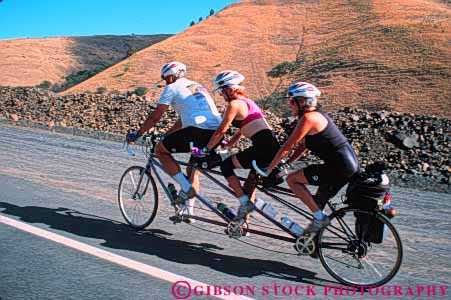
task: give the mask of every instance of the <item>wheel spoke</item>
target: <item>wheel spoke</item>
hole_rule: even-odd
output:
[[[382,278],[383,276],[372,263],[367,260],[369,259],[362,259],[361,261],[362,267],[366,269],[368,271],[372,270],[374,274],[375,272],[379,278]],[[367,266],[368,266],[368,268],[364,267]]]
[[[132,183],[135,190],[136,192],[137,187],[137,183],[135,177],[134,179],[134,175],[135,174],[131,173],[130,174],[131,183]]]
[[[119,205],[121,212],[128,224],[136,228],[144,228],[152,221],[155,216],[158,205],[157,191],[155,183],[144,169],[140,167],[130,167],[122,177],[119,188]]]
[[[343,208],[335,214],[331,216],[331,224],[324,230],[320,232],[318,239],[319,254],[321,262],[325,268],[332,276],[343,284],[359,286],[379,286],[389,281],[396,273],[399,269],[402,258],[402,246],[398,234],[392,224],[384,217],[375,213],[347,208]],[[365,220],[372,223],[366,223],[361,220]],[[359,229],[359,235],[354,231]]]

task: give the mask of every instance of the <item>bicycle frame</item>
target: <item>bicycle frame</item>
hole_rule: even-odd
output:
[[[377,286],[384,284],[393,278],[399,269],[402,259],[402,244],[398,233],[385,215],[378,211],[368,211],[342,206],[334,202],[327,201],[327,205],[331,211],[329,218],[336,221],[335,225],[330,224],[322,230],[315,234],[298,236],[293,233],[278,221],[272,218],[263,211],[257,208],[253,210],[274,225],[268,228],[275,229],[279,228],[288,235],[284,235],[279,232],[271,233],[260,230],[250,229],[248,226],[231,219],[218,209],[215,202],[201,195],[194,196],[211,211],[217,215],[219,219],[207,217],[185,214],[183,207],[178,207],[176,214],[180,221],[187,217],[211,224],[227,228],[226,232],[232,237],[238,238],[248,232],[256,235],[287,242],[294,243],[295,248],[299,255],[311,255],[315,253],[329,274],[342,283],[353,286],[357,285],[370,286],[368,279],[357,277],[342,275],[342,265],[358,270],[363,269],[364,274],[368,268],[375,271],[379,277],[375,278]],[[375,262],[366,261],[367,253],[371,248],[361,235],[352,229],[355,222],[348,223],[345,219],[349,212],[352,219],[356,212],[365,213],[382,221],[390,230],[393,236],[392,243],[395,243],[396,256],[393,256],[393,269],[387,269],[390,273],[384,273],[384,278],[377,270]],[[160,170],[170,176],[164,169],[162,164],[158,161],[153,151],[153,147],[142,145],[147,161],[145,168],[133,166],[126,171],[121,179],[119,192],[121,190],[122,178],[132,169],[140,168],[140,177],[134,185],[136,190],[133,196],[133,201],[137,196],[142,197],[147,191],[147,184],[151,181],[155,199],[158,197],[158,190],[155,185],[157,181],[166,194],[171,205],[173,197]],[[278,186],[265,188],[259,180],[267,176],[255,163],[254,168],[258,176],[256,181],[237,176],[240,181],[249,180],[251,190],[255,189],[265,194],[292,211],[309,220],[313,219],[312,213],[288,201],[285,196],[297,198],[290,189]],[[177,161],[178,164],[199,172],[215,184],[235,197],[234,191],[218,179],[223,177],[221,172],[211,169],[217,162],[215,157],[206,157],[201,154],[198,161],[193,163]],[[129,224],[140,229],[144,228],[152,222],[158,207],[158,203],[154,208],[150,219],[140,227],[129,220],[124,213],[121,205],[121,211]],[[145,173],[150,178],[147,182],[143,192],[139,192]],[[333,253],[324,249],[330,249],[339,254],[338,260],[334,259]],[[338,269],[333,266],[334,262],[340,263]],[[241,226],[237,235],[236,226]],[[155,146],[155,140],[151,139],[153,146]],[[120,206],[122,199],[119,193]],[[157,179],[155,182],[152,172]],[[349,259],[356,263],[349,263]],[[330,235],[323,236],[326,232]],[[246,189],[248,193],[254,193]]]
[[[277,186],[269,188],[257,185],[257,189],[283,205],[298,213],[309,220],[313,220],[313,214],[282,198],[273,193],[285,195],[292,197],[297,198],[289,189]],[[270,217],[263,211],[255,207],[254,211],[258,213],[273,224],[291,236],[292,238],[288,237],[253,229],[245,228],[243,230],[250,233],[289,242],[296,242],[297,236],[279,222]],[[151,173],[153,172],[156,176],[158,181],[165,192],[169,200],[172,196],[163,179],[159,173],[158,169],[162,170],[166,175],[170,176],[164,169],[160,162],[157,161],[153,152],[156,142],[152,139],[152,146],[149,152],[145,152],[148,159],[146,169]],[[189,217],[203,222],[225,227],[227,227],[229,222],[232,221],[223,214],[207,199],[199,194],[195,197],[205,205],[225,222],[218,221],[198,216],[191,216]],[[192,168],[198,171],[226,191],[235,197],[233,190],[217,179],[211,174],[223,176],[221,172],[206,168],[201,168],[195,165],[185,162],[176,160],[179,165]],[[340,225],[341,229],[334,226],[328,226],[327,230],[338,236],[333,230],[343,233],[350,239],[356,238],[347,225],[341,220]],[[328,201],[327,204],[334,214],[337,210]],[[238,177],[242,182],[246,178]]]
[[[253,229],[245,228],[244,231],[258,235],[285,241],[290,242],[295,242],[297,237],[297,236],[292,233],[280,223],[270,217],[264,212],[256,207],[254,211],[256,211],[276,226],[292,236],[292,238],[280,235]],[[232,221],[223,214],[206,198],[200,195],[196,195],[196,198],[205,205],[225,222],[218,221],[198,216],[189,216],[191,218],[204,222],[220,226],[227,227],[229,222]],[[164,190],[169,200],[171,197],[170,192],[166,185],[161,175],[159,174],[158,169],[169,175],[163,168],[161,164],[155,158],[153,153],[149,158],[146,168],[155,174],[160,185]],[[176,161],[182,166],[195,168],[212,181],[226,191],[233,195],[234,195],[233,191],[227,186],[208,173],[222,174],[220,172],[199,168],[191,164],[179,161]]]

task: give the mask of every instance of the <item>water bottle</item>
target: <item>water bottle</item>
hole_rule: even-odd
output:
[[[237,215],[236,211],[232,208],[228,208],[224,203],[218,203],[217,208],[220,212],[222,212],[225,216],[231,220],[235,219],[235,218]]]
[[[266,203],[261,199],[257,198],[255,204],[256,207],[261,210],[268,216],[274,219],[277,214],[277,210],[270,205],[271,204]]]
[[[283,226],[290,230],[290,232],[291,232],[299,236],[303,234],[304,230],[300,225],[288,218],[288,217],[285,216],[281,218],[281,222]]]
[[[171,204],[176,199],[177,195],[177,191],[174,185],[175,184],[169,183],[167,187],[169,191],[171,198]]]

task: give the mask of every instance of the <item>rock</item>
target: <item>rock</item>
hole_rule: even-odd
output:
[[[352,118],[350,119],[356,122],[360,120],[360,117],[358,115],[354,114],[352,114],[350,118]]]
[[[408,149],[412,149],[419,146],[418,139],[418,135],[412,134],[408,135],[404,133],[400,132],[390,135],[388,141],[392,142],[392,143],[401,148]]]
[[[14,121],[15,122],[19,121],[19,116],[16,114],[11,114],[10,117],[10,119]]]
[[[410,149],[419,146],[417,138],[413,136],[409,136],[405,138],[404,138],[402,142],[402,145],[407,148]]]
[[[53,121],[49,121],[47,124],[47,125],[49,128],[53,128],[55,126],[55,122]]]
[[[447,183],[451,175],[449,164],[451,141],[451,120],[436,117],[408,115],[396,112],[382,111],[372,111],[350,108],[343,108],[337,111],[328,112],[330,116],[352,144],[362,165],[382,159],[389,162],[389,169],[403,174],[407,172],[415,174],[408,176],[409,180],[418,175],[432,176],[438,180]],[[57,96],[46,91],[29,88],[20,88],[0,87],[0,114],[9,119],[21,119],[52,127],[56,124],[62,127],[74,127],[92,130],[100,130],[113,134],[124,135],[127,130],[135,128],[144,122],[148,115],[155,107],[155,103],[148,103],[146,99],[139,97],[92,95],[75,95]],[[279,141],[283,143],[297,123],[297,118],[284,118],[266,110],[267,119]],[[161,122],[156,125],[155,132],[164,133],[173,125],[177,117],[174,111],[170,109],[164,113]],[[242,149],[250,146],[250,140],[243,139],[235,147]],[[318,163],[319,161],[313,154],[304,159],[309,163]],[[220,112],[224,111],[225,105],[217,107]],[[15,108],[15,104],[20,105],[20,109]],[[234,130],[229,130],[228,135]]]

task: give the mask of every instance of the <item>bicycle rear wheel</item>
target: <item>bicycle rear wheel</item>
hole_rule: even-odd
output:
[[[318,236],[318,254],[321,262],[329,274],[342,283],[346,285],[360,287],[376,287],[384,284],[391,280],[399,270],[402,260],[402,244],[398,233],[387,217],[381,213],[349,208],[343,208],[333,213],[330,217],[331,224],[321,231]],[[380,241],[370,236],[371,232],[372,233],[381,228]],[[371,220],[370,226],[362,225],[362,220]],[[361,229],[366,226],[366,233]]]
[[[119,207],[122,215],[128,224],[134,228],[139,229],[143,229],[149,225],[152,222],[156,215],[158,207],[158,192],[156,184],[152,176],[144,167],[136,166],[132,166],[125,171],[120,180],[118,191],[118,197]]]

